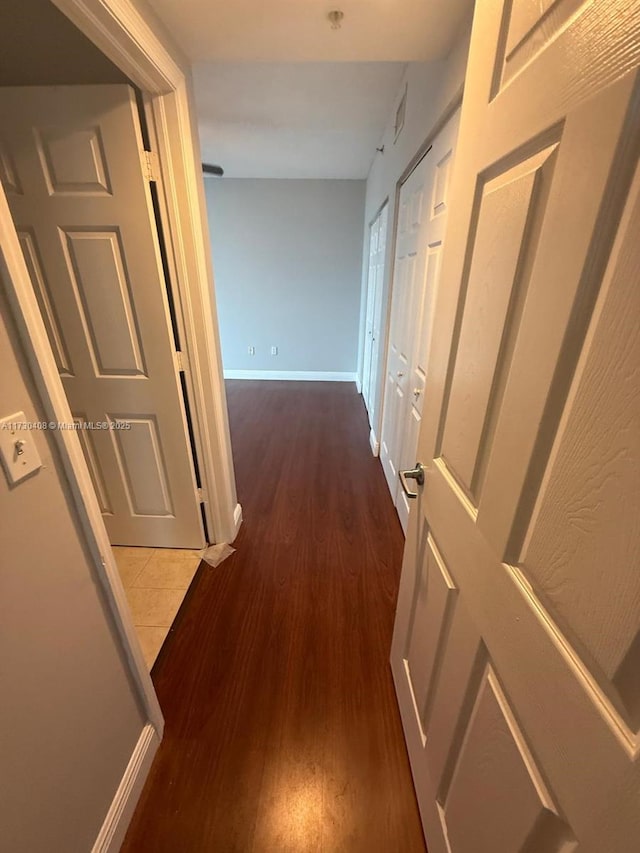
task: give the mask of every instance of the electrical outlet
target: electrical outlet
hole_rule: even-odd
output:
[[[250,356],[254,356],[256,351],[255,348],[255,346],[248,346],[248,353]]]
[[[272,346],[271,349],[271,355],[274,356],[278,355],[278,347],[276,346]]]

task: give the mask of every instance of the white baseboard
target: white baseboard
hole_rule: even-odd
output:
[[[297,371],[272,371],[250,370],[224,370],[224,379],[231,379],[285,380],[300,381],[320,381],[343,382],[356,382],[356,374],[348,372]]]
[[[363,393],[362,392],[362,386],[360,378],[357,374],[355,380],[357,392],[359,394]]]
[[[374,432],[373,427],[370,432],[369,440],[372,452],[376,458],[379,454],[379,443]]]
[[[160,744],[159,738],[153,725],[149,723],[144,727],[137,743],[92,850],[92,853],[117,853],[120,849],[156,752]]]
[[[233,513],[234,525],[234,539],[238,535],[243,519],[241,503],[237,503]]]

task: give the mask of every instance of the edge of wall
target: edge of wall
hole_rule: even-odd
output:
[[[143,787],[150,770],[152,762],[160,744],[156,729],[151,723],[147,723],[141,733],[91,852],[93,853],[117,853],[120,849]]]
[[[356,372],[333,372],[311,371],[270,371],[234,370],[224,370],[224,379],[240,379],[245,380],[250,379],[269,380],[315,381],[350,382],[356,382]]]

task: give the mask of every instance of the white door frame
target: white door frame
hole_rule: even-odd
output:
[[[366,320],[368,303],[371,296],[370,283],[371,257],[370,253],[372,228],[387,208],[387,232],[389,227],[389,197],[387,196],[378,208],[368,224],[368,241],[367,250],[368,254],[367,281],[364,321],[365,327],[361,350],[362,372],[362,387],[361,392],[364,397],[364,361],[367,345],[367,338]],[[379,358],[377,364],[371,361],[369,386],[373,388],[373,398],[374,402],[378,393],[379,377]],[[379,299],[379,311],[376,313],[374,301],[373,326],[377,325],[382,335],[382,324],[384,309],[382,298]],[[377,292],[384,289],[384,272],[383,280],[376,283],[376,302],[378,301]],[[366,411],[371,419],[371,396]],[[387,261],[385,244],[385,271]],[[375,440],[375,433],[371,424],[373,436]],[[373,455],[377,454],[372,445]],[[380,350],[378,346],[378,357]]]
[[[185,331],[185,345],[191,410],[209,534],[216,541],[233,541],[243,518],[236,496],[206,218],[199,149],[189,65],[174,59],[153,29],[129,0],[53,0],[54,4],[148,96],[159,144],[158,157],[168,215],[165,225],[168,248],[172,251],[177,275],[176,287]],[[160,738],[165,722],[134,628],[130,611],[77,434],[71,430],[56,430],[50,434],[59,452],[74,497],[78,518],[115,622],[142,705]],[[0,185],[0,262],[20,338],[49,421],[72,422],[72,418],[4,192]]]

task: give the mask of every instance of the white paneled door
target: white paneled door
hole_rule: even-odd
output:
[[[387,234],[388,204],[385,204],[370,227],[369,260],[366,312],[362,394],[369,415],[369,419],[372,429],[376,428],[378,405],[378,372],[382,317],[382,298],[384,282]]]
[[[537,2],[490,0],[477,4],[428,372],[428,390],[417,454],[425,469],[425,481],[410,517],[392,649],[392,666],[429,853],[638,853],[640,842],[640,340],[640,240],[640,84],[640,3],[620,0]]]
[[[84,428],[77,430],[112,544],[197,548],[203,544],[202,527],[150,187],[144,172],[144,153],[134,93],[129,86],[0,88],[0,172],[75,423]]]
[[[441,254],[449,205],[450,176],[459,123],[459,110],[438,135],[431,148],[402,185],[400,193],[387,365],[385,380],[383,422],[381,440],[381,462],[405,533],[409,514],[409,503],[399,483],[398,470],[414,465],[425,396],[428,392],[428,356],[432,330],[433,308],[438,286]]]

